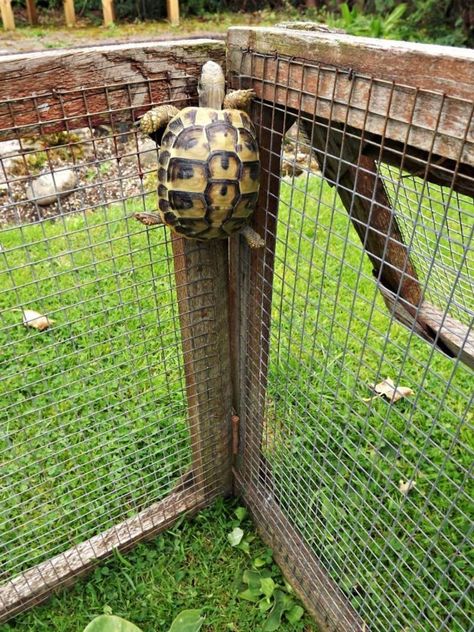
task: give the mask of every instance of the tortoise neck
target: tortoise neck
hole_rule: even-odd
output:
[[[206,86],[206,89],[202,90],[199,95],[199,107],[207,107],[215,109],[221,109],[225,93],[223,86],[218,85],[216,86]]]

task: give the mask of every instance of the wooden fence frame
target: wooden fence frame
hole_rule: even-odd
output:
[[[289,62],[297,58],[338,67],[346,80],[351,71],[380,77],[396,93],[395,82],[440,94],[451,91],[468,102],[474,90],[474,52],[320,33],[296,32],[285,29],[232,28],[228,35],[227,68],[233,87],[238,87],[241,73],[254,76],[253,87],[260,99],[280,106],[269,118],[268,109],[256,107],[254,119],[258,127],[263,176],[255,227],[268,235],[265,249],[250,251],[238,235],[225,242],[198,244],[173,237],[173,248],[181,328],[183,333],[189,417],[193,458],[193,470],[165,500],[143,511],[134,518],[30,570],[0,589],[4,618],[45,598],[118,548],[128,548],[138,540],[155,535],[176,520],[180,511],[194,511],[207,504],[217,494],[230,494],[232,482],[231,421],[233,407],[240,417],[240,454],[233,471],[238,487],[252,510],[262,534],[322,630],[361,632],[368,629],[309,551],[304,551],[313,573],[294,552],[306,545],[274,501],[262,494],[271,477],[260,450],[268,364],[271,297],[280,172],[279,149],[285,133],[294,120],[296,110],[313,113],[307,93],[318,86],[319,92],[341,90],[340,103],[344,103],[344,84],[316,83],[310,73],[305,77],[308,88],[298,101],[280,86],[301,85],[302,77],[287,70]],[[133,121],[153,104],[168,99],[171,89],[177,102],[195,97],[195,86],[173,83],[179,76],[197,78],[203,63],[209,59],[224,63],[225,43],[211,40],[198,40],[186,42],[142,43],[4,56],[0,61],[0,84],[5,98],[17,99],[14,121],[8,109],[0,112],[0,140],[12,138],[21,127],[25,134],[35,134],[39,124],[50,132],[65,129],[65,120],[74,120],[77,126],[104,123],[104,112],[112,108],[120,120]],[[381,242],[398,241],[396,223],[383,221],[383,240],[374,238],[366,248],[388,299],[398,319],[419,327],[419,333],[436,344],[441,340],[468,365],[474,358],[474,344],[464,326],[453,336],[455,326],[423,302],[414,270],[410,271],[409,252],[399,244],[389,256],[397,260],[394,268],[409,271],[410,282],[381,265]],[[383,129],[387,149],[408,135],[404,112],[407,95],[403,90],[390,101],[399,122]],[[472,159],[474,139],[461,137],[461,132],[444,143],[440,140],[435,148],[448,161],[460,156],[466,165]],[[246,50],[281,58],[273,83],[246,68]],[[114,103],[113,89],[106,104],[101,103],[100,87],[129,82],[130,110],[121,112],[121,102]],[[412,142],[424,148],[433,138],[429,106],[419,111],[420,123]],[[440,131],[458,129],[466,110],[461,100],[458,107],[447,111]],[[361,118],[341,108],[332,114],[360,129]],[[381,133],[379,117],[370,115],[363,123],[376,138]],[[218,366],[210,367],[202,351],[211,344],[221,360]],[[22,108],[21,99],[31,99],[31,75],[35,75],[35,112],[29,107]],[[143,102],[143,91],[136,88],[145,79],[150,83],[150,100]],[[215,387],[211,393],[196,376],[204,372]],[[211,296],[215,314],[210,319],[202,296]],[[209,439],[218,436],[219,455],[210,454]],[[387,93],[382,86],[378,95],[382,111],[386,111]],[[77,91],[90,90],[89,107],[77,97]],[[365,205],[358,209],[360,219],[371,226]],[[462,191],[470,184],[460,169],[458,184]],[[292,541],[287,549],[278,534],[283,530]],[[321,142],[317,135],[308,130],[314,148]],[[361,108],[366,110],[367,94],[360,92]],[[375,158],[368,154],[366,167],[369,172]],[[205,344],[193,345],[193,336],[201,337]],[[427,175],[435,181],[441,177],[435,170]],[[215,457],[215,468],[205,467]],[[332,140],[337,145],[341,141],[336,134]],[[230,319],[230,338],[225,329]],[[258,372],[259,380],[248,378]],[[349,169],[345,177],[354,178]]]
[[[0,0],[0,13],[4,30],[16,30],[14,15],[11,4],[11,0]],[[102,0],[103,22],[104,26],[111,26],[115,21],[115,15],[114,0]],[[179,0],[166,0],[168,21],[174,26],[179,25],[180,18],[179,5]],[[74,4],[74,0],[63,0],[63,8],[66,27],[73,27],[76,23],[76,17]],[[34,25],[38,24],[38,14],[36,4],[36,0],[26,0],[26,5],[28,21],[30,25]]]

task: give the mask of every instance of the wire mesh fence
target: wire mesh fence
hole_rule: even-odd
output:
[[[242,239],[202,244],[175,237],[163,228],[145,229],[130,216],[157,208],[157,149],[140,138],[133,122],[154,103],[194,103],[198,69],[207,56],[222,61],[220,44],[197,44],[142,54],[99,52],[98,74],[84,86],[82,61],[72,61],[74,81],[59,89],[53,74],[72,62],[59,54],[37,74],[48,78],[48,89],[31,94],[17,72],[18,93],[0,105],[1,155],[0,266],[2,423],[0,616],[24,609],[112,551],[165,528],[183,511],[192,511],[231,491],[232,476],[276,556],[323,630],[467,630],[472,618],[472,493],[473,241],[472,102],[460,52],[447,62],[440,51],[377,44],[377,56],[356,38],[293,32],[281,29],[232,29],[228,39],[227,66],[230,87],[256,90],[253,114],[260,146],[261,188],[254,226],[265,239],[264,249],[250,251]],[[240,418],[232,469],[230,437],[232,411]],[[409,76],[409,66],[431,67],[436,59],[438,74]]]
[[[296,44],[293,57],[265,50],[266,40],[234,34],[229,44],[233,87],[253,87],[260,98],[256,106],[266,192],[258,222],[268,248],[259,256],[235,255],[249,298],[241,303],[241,353],[246,358],[241,385],[242,460],[239,474],[240,488],[286,570],[296,581],[325,630],[467,630],[472,622],[472,371],[472,333],[474,298],[472,281],[474,212],[472,168],[465,164],[466,139],[472,137],[472,102],[384,81],[349,69],[299,58]],[[433,151],[446,109],[464,108],[457,160],[441,157]],[[419,123],[414,115],[428,97],[432,104],[432,127],[426,127],[425,153],[410,144]],[[401,111],[390,112],[401,91],[405,97],[408,126],[404,142],[394,142],[392,122]],[[388,94],[386,109],[369,97],[364,110],[351,97],[384,89]],[[368,122],[372,113],[378,114],[378,136]],[[278,48],[291,48],[291,41]]]
[[[202,406],[195,394],[205,389],[210,403],[206,410],[211,424],[222,404],[216,405],[210,371],[193,372],[192,394],[186,377],[199,355],[219,367],[215,340],[209,334],[212,324],[199,327],[198,309],[208,311],[207,321],[217,320],[212,284],[204,287],[199,278],[193,290],[192,266],[199,264],[204,271],[209,263],[198,253],[183,253],[163,228],[148,231],[132,217],[133,213],[157,209],[157,146],[141,137],[133,123],[157,99],[182,106],[193,101],[198,63],[192,73],[168,70],[157,78],[102,86],[9,99],[0,106],[3,134],[9,138],[0,144],[2,173],[0,217],[1,392],[0,555],[1,580],[0,611],[3,616],[25,606],[102,556],[166,526],[184,510],[194,510],[222,491],[222,483],[209,475],[220,466],[222,436],[217,433],[203,437]],[[192,319],[197,330],[185,329],[186,319]],[[53,101],[55,109],[41,107]]]

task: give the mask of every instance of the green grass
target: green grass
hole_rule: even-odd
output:
[[[472,601],[463,595],[472,572],[473,557],[467,536],[472,516],[472,480],[468,474],[473,452],[472,415],[469,405],[474,386],[473,373],[433,349],[390,318],[374,283],[369,262],[335,193],[317,176],[301,177],[292,185],[282,185],[273,299],[267,442],[267,457],[274,466],[277,492],[283,506],[356,607],[374,629],[409,629],[413,632],[433,629],[448,615],[449,629],[456,632],[468,629],[472,614]],[[382,397],[365,403],[372,393],[370,386],[388,377],[415,390],[415,395],[392,405]],[[441,308],[453,286],[440,289],[442,264],[461,265],[460,250],[445,252],[442,239],[437,268],[434,272],[432,292]],[[440,190],[433,186],[431,210],[422,221],[439,229],[439,221],[431,211],[444,212]],[[468,200],[460,200],[467,235],[473,226]],[[417,487],[406,496],[399,492],[399,483],[413,478]],[[414,214],[422,198],[414,196],[401,212]],[[466,292],[458,301],[472,307],[472,293]],[[418,230],[414,242],[415,252],[423,243],[423,234]],[[459,218],[459,208],[447,208],[448,217]],[[415,623],[421,611],[427,618]]]
[[[149,242],[141,224],[125,220],[129,210],[116,206],[93,213],[76,215],[40,224],[5,230],[0,234],[0,307],[4,323],[0,333],[2,406],[0,412],[0,449],[3,461],[1,476],[0,566],[4,577],[15,573],[99,532],[165,496],[189,464],[190,453],[186,421],[186,406],[170,249],[162,230]],[[51,329],[41,332],[23,326],[20,307],[40,311],[56,321]]]
[[[90,576],[50,599],[48,603],[16,617],[12,622],[0,626],[2,632],[24,631],[29,632],[80,632],[94,616],[110,611],[133,622],[147,632],[167,630],[178,611],[190,608],[202,608],[206,619],[202,632],[246,632],[262,629],[266,616],[256,605],[237,598],[241,589],[243,572],[252,567],[252,558],[267,555],[267,548],[256,535],[249,520],[245,520],[242,526],[248,538],[252,539],[249,556],[230,546],[227,536],[235,524],[234,503],[218,501],[212,508],[203,511],[190,521],[186,520],[146,544],[139,544],[126,556],[116,556],[96,569]],[[285,623],[283,630],[290,632],[316,632],[316,628],[306,614],[297,624]],[[279,568],[270,563],[269,569],[275,582],[282,585],[283,581]]]
[[[266,455],[274,468],[275,485],[281,505],[371,627],[384,631],[395,620],[395,629],[425,632],[428,624],[416,620],[422,611],[433,626],[450,612],[449,629],[458,632],[467,629],[471,617],[469,597],[461,597],[472,571],[469,549],[464,539],[469,527],[471,481],[468,476],[473,444],[468,399],[474,388],[472,374],[390,320],[375,286],[367,259],[334,191],[316,176],[302,177],[282,186],[274,289]],[[190,457],[182,370],[168,235],[161,229],[146,232],[142,226],[125,218],[139,206],[131,200],[125,209],[118,205],[21,228],[12,227],[0,233],[1,378],[2,391],[1,566],[5,578],[97,533],[165,496],[188,466]],[[209,622],[219,631],[232,621],[243,631],[254,629],[254,611],[236,603],[234,575],[238,573],[225,549],[223,509],[204,514],[177,535],[175,530],[130,553],[129,564],[116,560],[95,571],[92,579],[61,595],[48,605],[18,618],[4,630],[76,629],[106,605],[149,630],[168,624],[179,609],[208,603]],[[388,376],[416,391],[414,396],[391,405],[381,398],[365,403],[373,384]],[[45,313],[57,321],[51,329],[40,333],[22,326],[19,305]],[[406,497],[399,492],[399,480],[416,479],[416,487]],[[443,254],[459,264],[459,251]]]

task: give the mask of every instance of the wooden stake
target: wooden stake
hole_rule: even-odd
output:
[[[178,303],[181,327],[184,366],[187,392],[189,428],[191,438],[194,484],[207,502],[218,496],[230,494],[232,488],[232,445],[231,418],[232,414],[228,302],[228,257],[226,240],[215,240],[208,242],[198,242],[173,235],[173,246]]]
[[[38,24],[38,20],[36,8],[36,0],[26,0],[27,15],[28,21],[31,25],[35,25]]]
[[[167,14],[169,22],[173,25],[179,25],[180,18],[179,13],[179,0],[167,0]]]
[[[102,6],[103,14],[104,26],[108,26],[112,25],[115,21],[114,0],[102,0]]]
[[[11,5],[11,0],[0,0],[0,9],[3,26],[5,30],[15,30],[15,24],[14,17]]]
[[[64,0],[63,4],[64,8],[65,22],[67,27],[73,27],[76,21],[74,5],[74,0]]]

